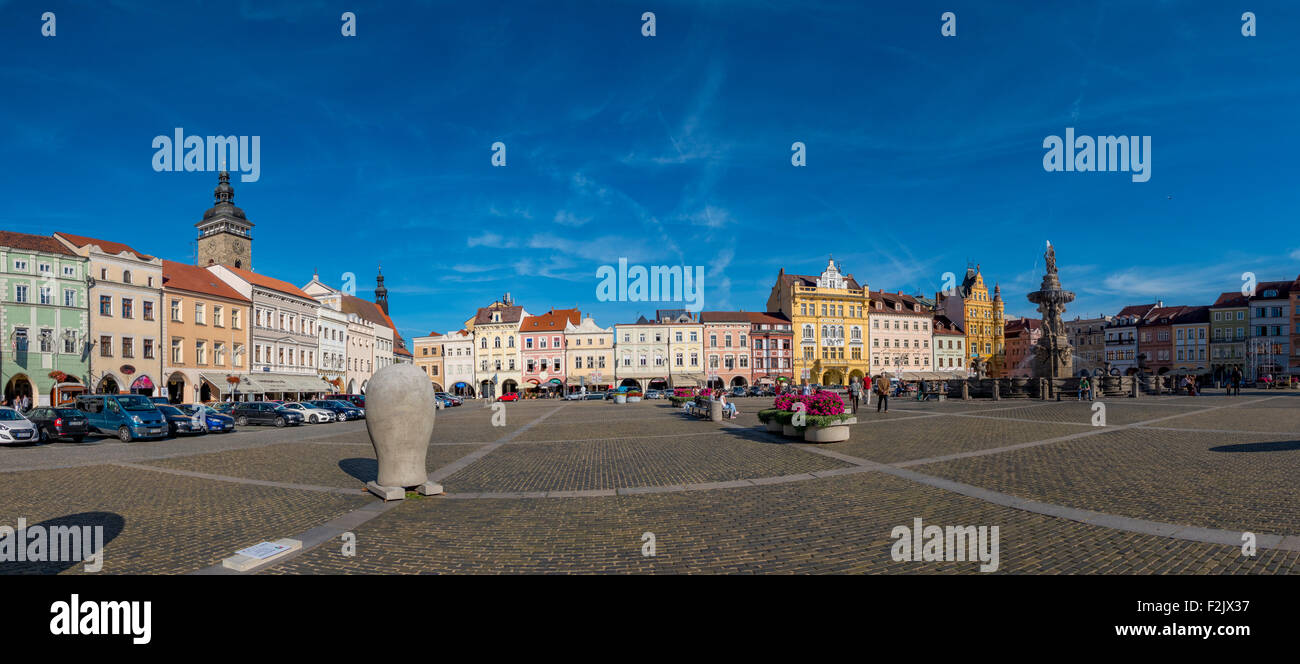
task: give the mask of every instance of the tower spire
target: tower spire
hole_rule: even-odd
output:
[[[375,302],[387,316],[389,312],[387,296],[388,291],[384,284],[384,277],[382,274],[382,265],[377,266],[377,284],[375,290]]]

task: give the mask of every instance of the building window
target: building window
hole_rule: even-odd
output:
[[[101,335],[100,340],[100,357],[112,357],[112,337],[108,335]]]
[[[129,298],[123,298],[121,302],[122,311],[121,315],[123,319],[129,319],[133,318],[133,300]]]
[[[15,288],[15,301],[18,303],[28,303],[28,286],[24,285],[17,285]]]
[[[183,357],[182,340],[179,338],[173,338],[171,342],[171,363],[175,365],[183,364]]]

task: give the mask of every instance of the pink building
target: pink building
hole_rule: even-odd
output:
[[[888,372],[895,376],[905,373],[932,371],[932,327],[934,315],[928,306],[910,295],[872,290],[868,309],[871,374],[878,375],[882,372]]]
[[[582,317],[577,309],[552,309],[544,315],[523,317],[519,328],[522,368],[522,387],[529,392],[550,391],[563,394],[565,383],[565,325],[578,325]]]
[[[782,312],[750,312],[746,314],[750,322],[750,343],[752,347],[752,360],[751,365],[752,383],[756,385],[765,385],[779,389],[788,389],[793,383],[793,329],[791,321]]]
[[[710,377],[709,386],[714,387],[748,387],[752,382],[749,339],[751,323],[748,314],[744,312],[701,312],[700,321],[703,326],[703,352],[705,360],[705,374]]]

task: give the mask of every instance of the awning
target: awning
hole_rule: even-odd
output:
[[[258,373],[235,374],[241,381],[235,385],[228,383],[226,374],[217,375],[202,373],[201,377],[219,387],[222,394],[228,394],[236,390],[241,393],[250,394],[281,393],[304,393],[327,392],[334,387],[318,376],[264,372]]]

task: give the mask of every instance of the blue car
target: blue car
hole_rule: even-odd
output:
[[[235,431],[235,422],[233,417],[223,414],[208,406],[197,404],[181,404],[176,407],[191,415],[197,413],[201,408],[204,413],[204,421],[208,432],[213,433],[230,433]]]
[[[85,413],[90,427],[101,433],[115,435],[123,442],[130,442],[137,439],[157,439],[166,438],[169,433],[169,426],[162,414],[148,397],[134,394],[106,394],[102,395],[79,395],[76,400],[76,408]]]

